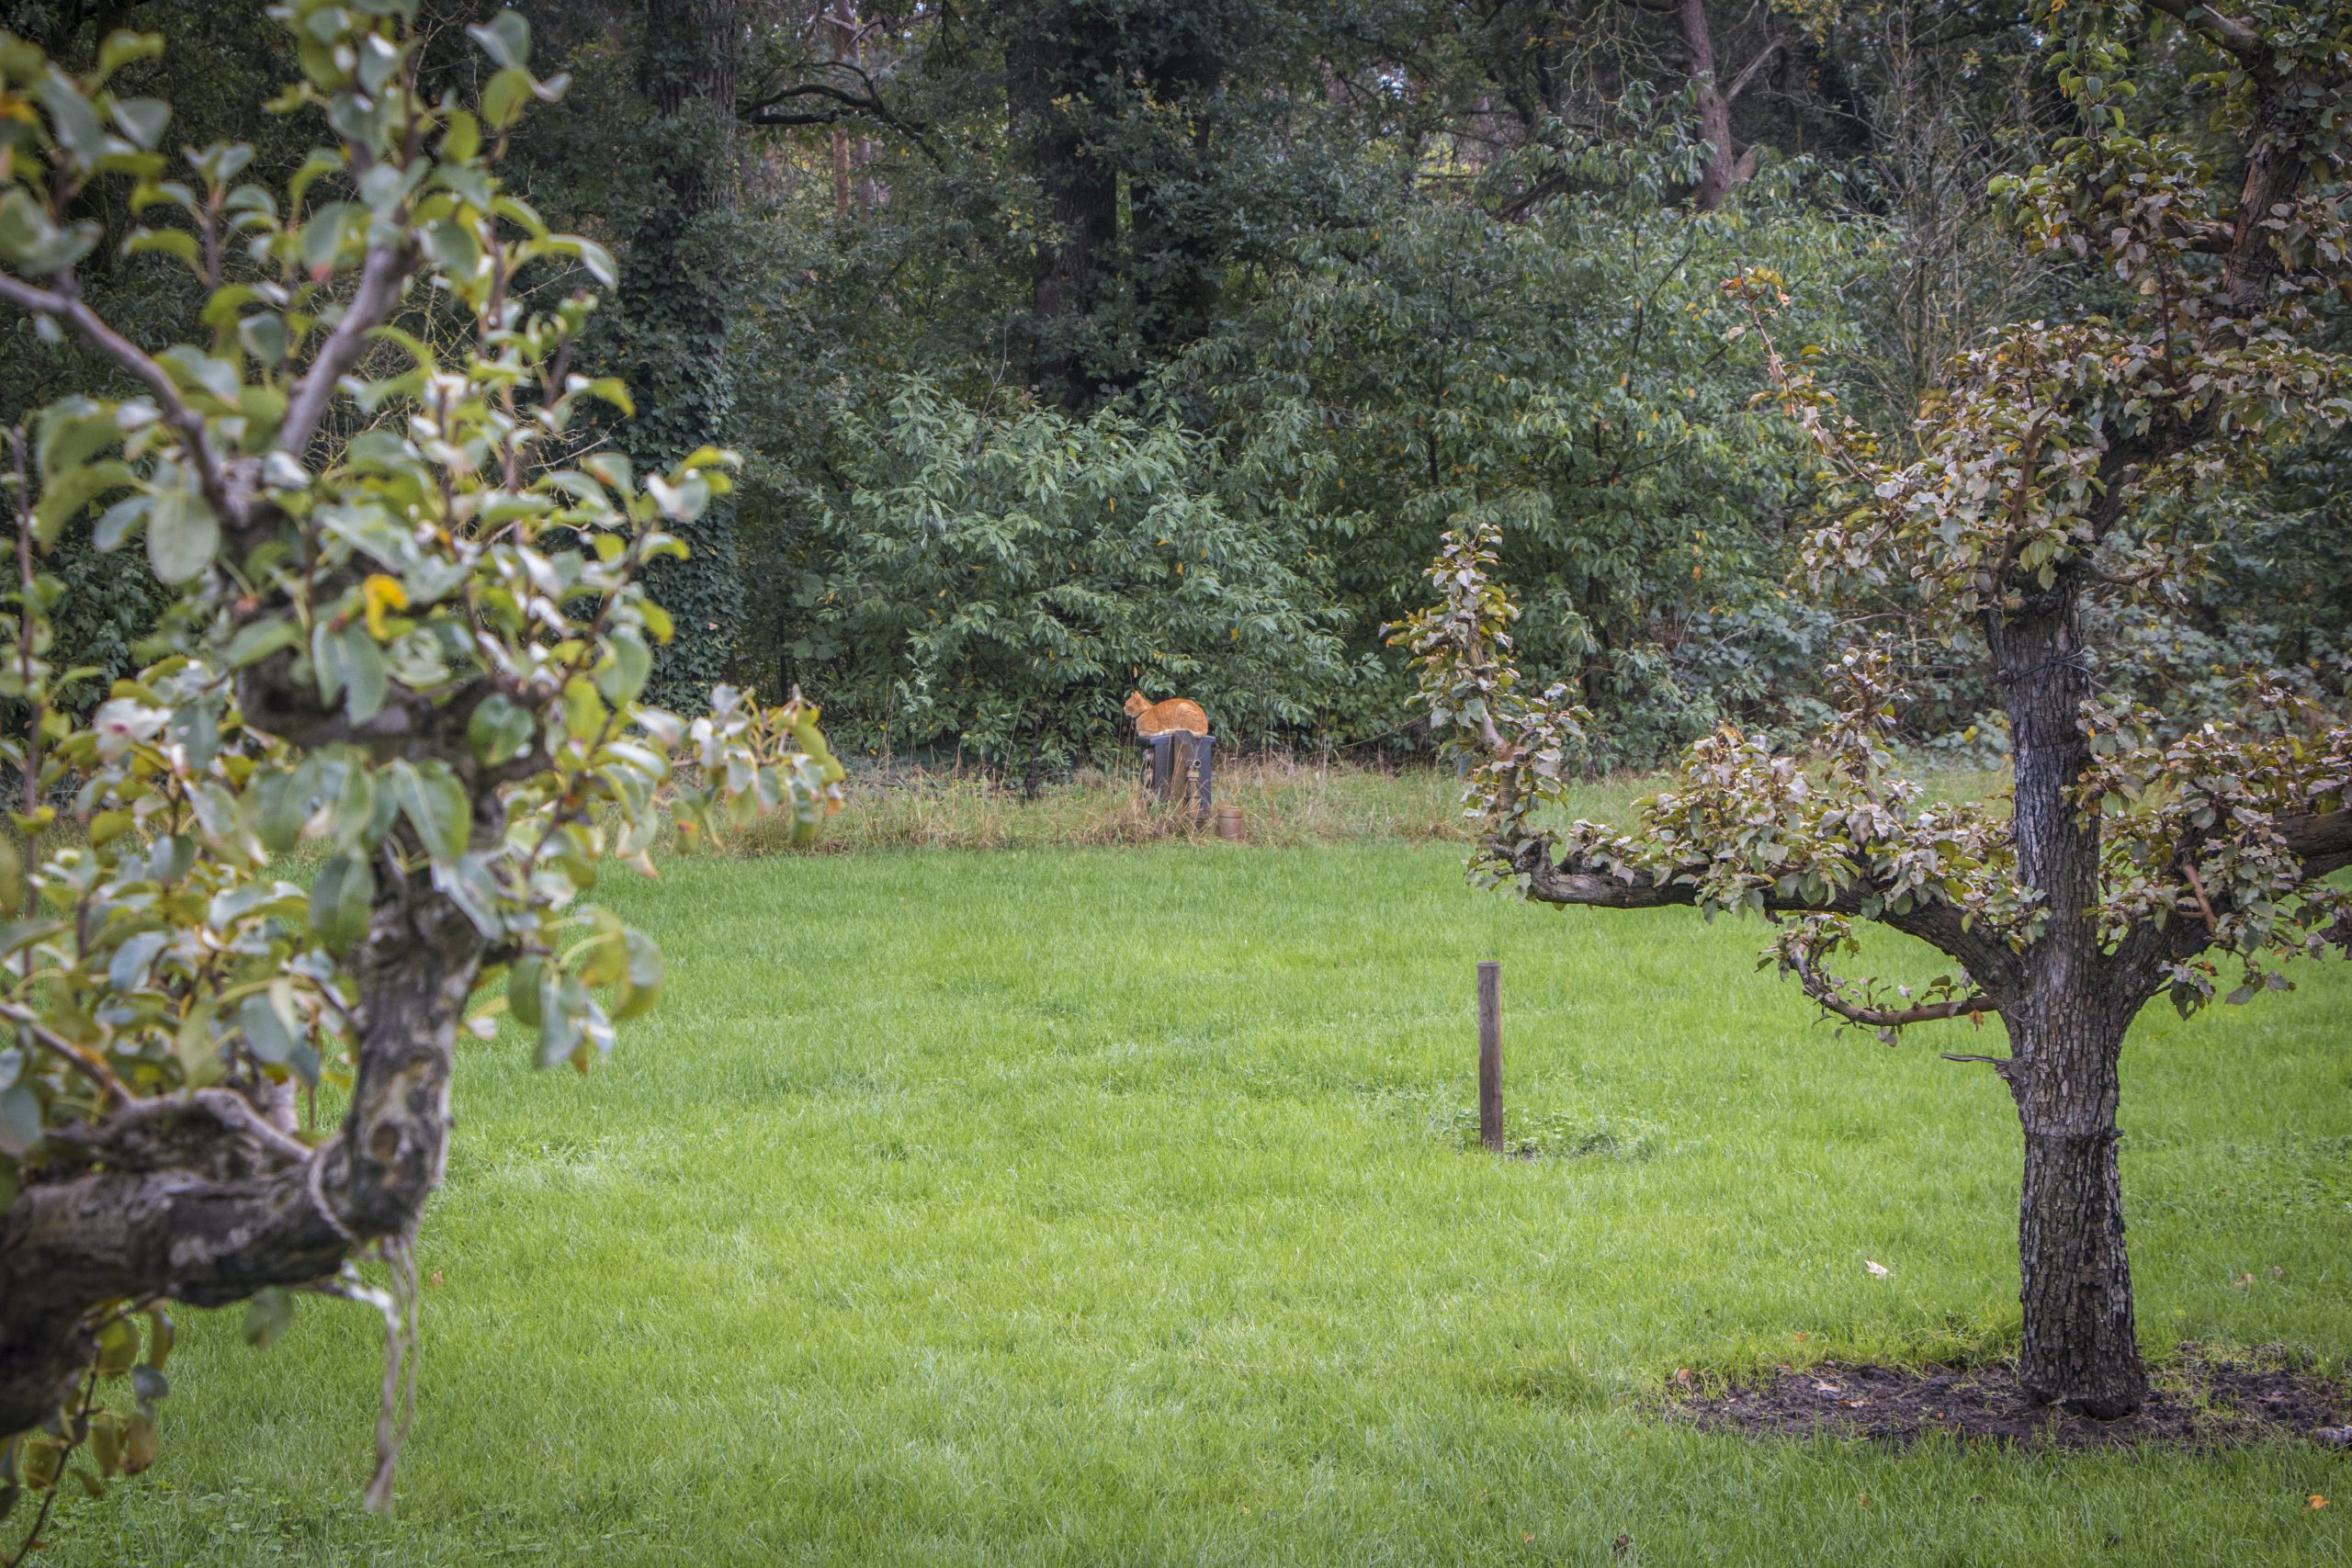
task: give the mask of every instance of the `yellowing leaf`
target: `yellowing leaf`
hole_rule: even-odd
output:
[[[403,586],[396,580],[382,573],[373,573],[365,580],[362,589],[365,604],[364,616],[368,632],[380,641],[389,636],[384,616],[387,609],[405,609],[409,600]]]

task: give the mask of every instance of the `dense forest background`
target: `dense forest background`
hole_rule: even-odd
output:
[[[1721,283],[1749,266],[1778,273],[1792,301],[1776,331],[1864,421],[1898,445],[1955,354],[2002,322],[2100,311],[2116,287],[2097,266],[2029,254],[1987,188],[2078,129],[2020,6],[1892,0],[526,0],[537,70],[569,72],[570,91],[520,131],[505,172],[548,222],[605,241],[623,265],[581,369],[627,377],[640,416],[598,434],[643,461],[717,443],[744,454],[744,484],[655,587],[681,626],[656,675],[672,702],[717,678],[816,697],[843,750],[977,763],[1029,780],[1119,749],[1128,689],[1203,701],[1227,743],[1394,756],[1417,750],[1402,660],[1383,631],[1425,595],[1419,574],[1443,528],[1492,519],[1522,603],[1521,662],[1592,707],[1602,765],[1649,766],[1720,722],[1791,733],[1818,716],[1815,672],[1865,613],[1901,629],[1903,584],[1867,607],[1818,602],[1786,577],[1795,540],[1824,499],[1813,460],[1763,390],[1762,344]],[[2345,435],[2331,435],[2225,502],[2214,574],[2175,604],[2129,609],[2137,691],[2185,722],[2220,706],[2241,671],[2276,664],[2339,692],[2352,605]],[[171,99],[180,141],[242,141],[276,175],[300,164],[303,135],[247,107],[297,73],[258,0],[6,0],[0,22],[75,62],[119,26],[165,32],[174,47],[123,86]],[[127,669],[161,602],[138,553],[101,554],[83,536],[62,552],[71,661]],[[1966,761],[2002,749],[1998,705],[1963,649],[1914,645],[1909,741]],[[100,309],[156,344],[201,331],[187,274],[109,243],[89,264]],[[0,417],[9,418],[105,372],[14,318],[0,355]],[[2188,64],[2137,84],[2126,113],[2192,134],[2212,107]],[[492,0],[423,0],[447,85],[478,66],[462,36]],[[94,212],[127,241],[136,213]],[[417,298],[413,330],[446,324]]]

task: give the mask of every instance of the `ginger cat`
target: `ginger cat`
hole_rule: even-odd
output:
[[[1209,733],[1204,712],[1198,704],[1187,699],[1177,698],[1153,703],[1148,701],[1138,692],[1132,692],[1125,705],[1125,712],[1136,719],[1137,735],[1146,738],[1174,730],[1184,730],[1203,737]]]

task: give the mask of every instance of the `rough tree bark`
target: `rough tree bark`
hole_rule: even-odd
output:
[[[387,889],[375,910],[359,964],[357,1067],[353,1101],[339,1134],[314,1151],[280,1134],[235,1090],[218,1087],[182,1100],[141,1100],[76,1135],[51,1130],[58,1155],[37,1170],[0,1222],[0,1433],[31,1428],[61,1405],[96,1352],[85,1321],[96,1303],[118,1298],[178,1300],[200,1306],[229,1304],[268,1286],[300,1286],[328,1276],[367,1239],[406,1233],[442,1177],[449,1121],[447,1096],[456,1034],[483,957],[472,923],[420,875]]]
[[[2025,1135],[2020,1211],[2020,1263],[2024,1331],[2018,1375],[2029,1395],[2104,1419],[2129,1413],[2143,1403],[2148,1384],[2135,1337],[2118,1163],[2119,1059],[2124,1032],[2143,999],[2101,953],[2096,923],[2100,863],[2099,819],[2078,809],[2069,795],[2094,759],[2078,714],[2091,693],[2088,651],[2082,643],[2077,566],[2062,572],[2053,587],[1985,617],[1994,671],[2009,721],[2014,775],[2013,835],[2022,883],[2039,893],[2047,924],[2021,955],[2022,975],[2001,1001],[2012,1051],[2006,1071]]]
[[[1685,68],[1697,94],[1701,133],[1709,149],[1692,194],[1693,206],[1702,212],[1717,210],[1731,190],[1752,175],[1756,162],[1753,150],[1736,141],[1731,128],[1731,108],[1735,100],[1781,51],[1778,41],[1769,42],[1727,83],[1720,73],[1713,36],[1704,0],[1678,0],[1676,16]]]

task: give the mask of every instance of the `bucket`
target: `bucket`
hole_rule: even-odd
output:
[[[1217,835],[1226,840],[1239,841],[1243,837],[1243,813],[1238,806],[1227,805],[1219,807],[1216,809],[1216,823]]]

